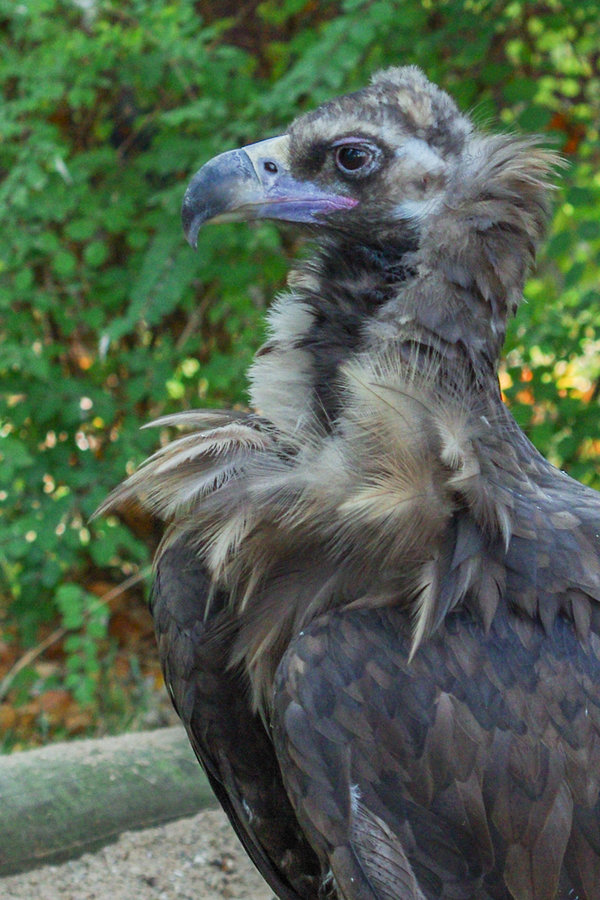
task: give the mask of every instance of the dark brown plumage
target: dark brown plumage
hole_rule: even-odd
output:
[[[478,134],[449,98],[413,67],[383,71],[365,90],[333,101],[294,122],[287,135],[218,157],[197,173],[184,199],[183,220],[192,244],[204,220],[267,217],[309,224],[317,239],[314,259],[299,265],[269,316],[271,335],[250,369],[252,413],[188,412],[161,421],[189,431],[159,451],[108,500],[113,507],[136,497],[164,518],[168,528],[158,557],[153,609],[166,682],[195,750],[247,851],[280,898],[338,897],[347,900],[577,900],[600,899],[600,497],[547,464],[522,434],[501,401],[496,372],[508,318],[515,310],[547,218],[547,177],[555,159],[529,139]]]

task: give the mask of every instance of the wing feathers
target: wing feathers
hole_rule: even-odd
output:
[[[350,838],[359,866],[373,892],[372,896],[380,900],[396,900],[401,897],[405,900],[425,900],[425,896],[419,886],[413,869],[400,842],[383,821],[358,800],[354,806],[351,825]],[[340,851],[334,851],[331,858],[332,868],[335,874],[340,865]]]

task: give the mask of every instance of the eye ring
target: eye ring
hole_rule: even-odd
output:
[[[358,144],[342,144],[335,148],[334,158],[336,166],[341,173],[345,175],[362,175],[371,170],[375,158],[375,154],[372,149],[364,145]]]

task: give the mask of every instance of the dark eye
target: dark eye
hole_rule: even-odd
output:
[[[335,161],[338,168],[345,173],[352,173],[369,166],[373,159],[373,153],[367,148],[357,146],[345,145],[337,148],[335,152]]]

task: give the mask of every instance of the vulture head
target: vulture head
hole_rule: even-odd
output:
[[[182,213],[185,233],[193,246],[203,222],[266,218],[310,224],[370,242],[376,228],[377,241],[396,241],[437,209],[467,162],[465,148],[473,131],[470,123],[447,94],[429,82],[418,68],[408,67],[381,72],[366,89],[334,100],[294,121],[286,134],[222,154],[209,162],[194,177],[186,193]]]
[[[497,356],[504,333],[504,315],[514,312],[547,217],[547,174],[556,159],[530,138],[483,134],[477,130],[446,93],[430,82],[416,66],[391,68],[377,74],[367,88],[334,100],[295,120],[285,134],[219,155],[200,169],[186,191],[182,210],[183,228],[193,247],[203,223],[264,218],[304,224],[318,230],[322,242],[343,243],[345,255],[353,244],[361,254],[366,250],[397,262],[404,256],[406,264],[436,266],[443,260],[449,282],[465,289],[474,287],[490,306],[489,317],[494,336],[490,353]],[[419,250],[418,258],[405,256]]]

